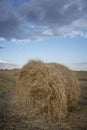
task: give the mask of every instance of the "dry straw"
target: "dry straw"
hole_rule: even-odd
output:
[[[63,118],[67,115],[67,108],[68,108],[75,105],[77,101],[78,97],[78,91],[77,82],[71,71],[65,67],[61,65],[55,64],[46,64],[40,61],[31,61],[25,65],[21,70],[18,81],[17,86],[17,101],[20,108],[23,112],[24,113],[28,115],[39,115],[44,116],[50,120],[57,121],[55,120],[59,120]]]
[[[53,67],[56,73],[56,74],[60,76],[61,82],[63,82],[66,94],[67,102],[67,106],[68,110],[69,110],[73,109],[76,105],[79,97],[80,91],[77,78],[74,72],[72,71],[67,67],[63,65],[55,63],[49,63],[51,64],[47,64],[52,67]]]

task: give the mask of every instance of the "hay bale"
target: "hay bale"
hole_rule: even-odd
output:
[[[60,120],[66,116],[67,114],[67,102],[65,90],[65,86],[60,77],[60,75],[56,74],[55,71],[54,67],[49,67],[49,65],[44,63],[40,61],[32,61],[28,63],[21,69],[21,70],[18,81],[17,86],[17,101],[19,105],[21,111],[22,110],[24,111],[20,114],[24,113],[23,112],[28,115],[39,115],[44,116],[50,120],[54,121],[59,120]]]
[[[79,97],[80,91],[77,78],[73,71],[72,71],[67,67],[66,67],[63,65],[55,63],[50,63],[48,64],[49,66],[54,68],[56,74],[60,76],[61,82],[63,82],[65,89],[67,101],[67,106],[68,110],[72,110],[76,105]]]
[[[71,70],[64,66],[59,64],[53,63],[49,63],[49,64],[41,62],[42,61],[31,61],[25,65],[21,70],[19,76],[17,84],[17,101],[20,113],[22,114],[31,115],[35,117],[35,115],[41,115],[42,117],[46,117],[46,119],[54,121],[63,119],[67,114],[68,110],[70,110],[76,105],[79,95],[79,89],[77,80],[75,76]]]

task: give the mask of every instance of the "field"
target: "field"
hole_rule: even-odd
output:
[[[36,117],[27,117],[16,114],[14,114],[13,109],[15,108],[14,102],[15,98],[15,93],[16,83],[19,71],[20,70],[0,70],[0,130],[87,130],[87,72],[83,71],[77,71],[75,72],[77,76],[79,81],[79,85],[81,90],[81,94],[76,109],[70,112],[66,119],[60,122],[57,122],[53,124],[49,122],[47,122],[43,119],[42,123],[39,118],[36,122],[32,119]],[[14,108],[13,107],[14,105]]]

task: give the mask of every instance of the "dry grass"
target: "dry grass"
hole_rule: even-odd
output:
[[[18,81],[17,90],[17,99],[19,106],[20,107],[24,109],[21,109],[25,112],[23,113],[29,114],[27,113],[34,115],[38,114],[39,115],[43,115],[50,120],[57,120],[61,119],[65,117],[67,112],[66,98],[64,86],[64,82],[63,84],[60,79],[58,74],[57,76],[53,69],[49,67],[45,64],[40,61],[31,61],[31,62],[25,65],[21,71],[20,74]]]
[[[72,108],[76,105],[78,98],[79,94],[79,90],[78,86],[77,81],[73,73],[67,68],[61,65],[57,64],[46,64],[40,61],[32,61],[28,63],[22,68],[22,69],[19,76],[17,88],[17,100],[19,107],[22,110],[21,114],[22,113],[29,115],[39,115],[46,116],[46,118],[50,121],[57,121],[63,119],[67,114],[68,108],[69,110]]]
[[[58,77],[62,80],[60,81],[63,82],[66,93],[67,102],[67,106],[69,110],[73,109],[76,105],[79,98],[80,92],[78,81],[76,76],[70,69],[63,65],[55,63],[49,63],[51,64],[47,64],[53,67],[55,71],[56,74],[60,76]]]
[[[70,112],[66,118],[60,122],[55,122],[53,125],[51,122],[47,122],[45,117],[43,121],[42,122],[42,117],[39,118],[39,120],[35,120],[37,117],[37,115],[33,117],[32,116],[28,118],[28,116],[23,116],[22,114],[20,115],[16,113],[15,115],[13,112],[13,108],[10,107],[11,104],[14,104],[15,107],[14,99],[13,97],[15,96],[16,82],[17,78],[15,78],[15,77],[11,71],[6,71],[8,70],[2,71],[0,69],[0,130],[87,130],[87,81],[82,80],[82,81],[79,82],[81,90],[80,98],[78,103],[74,110]],[[80,78],[81,79],[87,79],[87,72],[74,72],[78,74]]]
[[[87,79],[87,72],[85,71],[77,71],[75,72],[77,76],[77,78],[81,81],[85,81],[86,83]]]

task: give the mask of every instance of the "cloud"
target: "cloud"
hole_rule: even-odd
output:
[[[12,4],[12,2],[14,0],[0,0],[0,36],[1,38],[10,39],[16,39],[21,40],[30,39],[30,40],[43,37],[56,36],[67,36],[71,37],[79,35],[83,37],[87,37],[87,0],[72,0],[74,1],[66,0],[26,0],[24,3],[24,0],[23,0],[20,5],[18,1],[18,5],[16,11],[14,7],[16,5]]]
[[[36,24],[36,23],[39,24],[49,26],[47,25],[52,26],[53,24],[53,26],[55,25],[60,26],[70,24],[75,20],[81,17],[82,15],[81,11],[79,11],[79,5],[75,2],[71,2],[68,0],[64,1],[66,0],[53,0],[55,1],[51,0],[43,0],[45,1],[41,0],[40,1],[38,0],[31,0],[31,2],[24,4],[21,9],[22,14],[26,16],[29,20]]]
[[[36,29],[38,35],[43,36],[65,36],[63,35],[74,37],[72,36],[77,36],[77,33],[72,33],[74,32],[78,32],[78,35],[85,37],[84,30],[86,30],[87,31],[87,12],[87,1],[85,0],[84,1],[84,2],[81,0],[76,0],[72,1],[68,0],[65,1],[65,0],[46,0],[31,0],[31,1],[26,3],[22,5],[20,9],[20,13],[27,21],[30,25],[31,27],[31,23],[33,24],[33,28],[31,28],[32,32],[32,35],[36,35],[35,32]]]
[[[13,63],[10,63],[6,61],[0,60],[0,69],[10,69],[19,68],[19,66]]]
[[[16,14],[12,9],[10,4],[10,0],[6,1],[8,0],[0,0],[0,36],[1,38],[5,38],[9,39],[10,38],[15,37],[19,34],[16,33],[18,33],[18,29],[20,24],[19,23],[19,19]]]
[[[80,62],[82,63],[78,63],[66,64],[66,66],[67,66],[73,70],[81,71],[79,70],[83,71],[87,71],[87,62]]]

